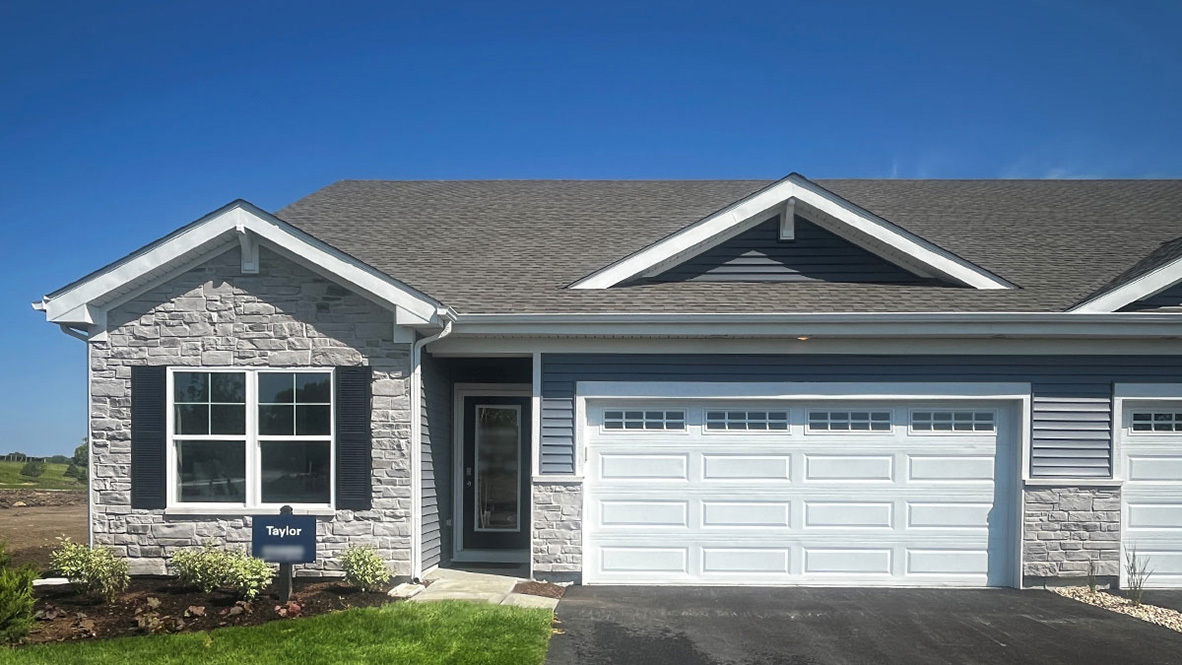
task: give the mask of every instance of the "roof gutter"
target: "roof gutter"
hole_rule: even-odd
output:
[[[853,312],[788,314],[759,312],[687,314],[671,313],[608,313],[586,314],[533,313],[523,314],[460,314],[457,321],[455,335],[651,336],[700,337],[794,337],[803,335],[835,337],[1053,337],[1124,338],[1182,338],[1182,315],[1176,313],[980,312],[958,313],[924,312],[902,312],[880,313]]]

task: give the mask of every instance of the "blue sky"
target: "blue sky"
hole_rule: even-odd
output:
[[[60,333],[29,308],[30,301],[238,197],[273,210],[339,178],[775,178],[795,170],[811,177],[1182,177],[1182,39],[1182,6],[1175,2],[810,3],[477,3],[438,11],[431,3],[355,2],[54,2],[10,0],[0,4],[0,243],[0,451],[68,452],[85,433],[85,345]]]

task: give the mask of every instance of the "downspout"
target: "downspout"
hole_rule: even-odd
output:
[[[444,327],[439,333],[416,341],[412,347],[412,356],[410,401],[411,439],[411,487],[412,491],[411,504],[411,578],[418,581],[423,575],[422,548],[422,406],[423,393],[421,363],[423,347],[446,337],[452,332],[455,315],[449,311],[441,312],[444,323]]]
[[[91,432],[92,420],[91,416],[92,404],[92,385],[91,346],[87,335],[63,323],[58,325],[63,333],[87,343],[86,348],[86,406],[87,418],[86,435],[87,457],[87,525],[88,545],[94,547],[93,512],[93,488],[94,476],[93,469],[94,461],[91,446],[92,437]],[[36,302],[33,307],[36,309]]]

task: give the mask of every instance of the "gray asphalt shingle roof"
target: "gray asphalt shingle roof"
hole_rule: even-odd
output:
[[[1069,181],[965,180],[817,180],[817,184],[1022,287],[1012,291],[988,291],[934,286],[814,283],[666,283],[619,287],[606,290],[572,290],[564,287],[766,186],[770,181],[339,181],[276,212],[277,216],[464,313],[543,312],[652,312],[1061,311],[1142,269],[1151,255],[1173,254],[1161,246],[1182,237],[1182,180]]]

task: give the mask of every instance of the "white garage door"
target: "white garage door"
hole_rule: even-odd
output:
[[[1010,409],[1002,403],[735,403],[606,401],[588,402],[584,579],[589,583],[800,584],[1005,586],[1014,584],[1012,528],[1015,467]]]
[[[1121,437],[1126,481],[1123,486],[1122,541],[1125,552],[1135,546],[1139,557],[1145,558],[1153,572],[1145,585],[1157,587],[1182,587],[1182,402],[1155,401],[1151,402],[1124,402]],[[1126,554],[1122,553],[1122,581],[1125,574],[1123,563]]]

